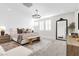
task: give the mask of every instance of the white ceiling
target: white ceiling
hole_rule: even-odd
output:
[[[12,15],[10,14],[18,14],[25,15],[29,14],[28,15],[33,13],[29,11],[31,10],[29,8],[25,8],[23,5],[16,3],[0,3],[0,13],[8,14]],[[26,15],[26,17],[27,17],[27,16]]]
[[[34,14],[34,10],[37,9],[39,10],[39,13],[42,17],[47,16],[51,16],[63,13],[72,12],[73,12],[79,9],[79,4],[74,3],[76,4],[73,4],[69,3],[71,4],[65,3],[61,4],[57,3],[53,4],[55,3],[33,3],[31,7],[24,6],[22,3],[0,3],[0,24],[2,27],[2,25],[7,27],[5,28],[8,28],[13,27],[11,28],[16,27],[21,27],[25,26],[23,27],[30,26],[28,27],[33,26],[33,22],[34,20],[32,18],[32,14]]]
[[[34,6],[31,7],[33,13],[34,8],[35,9],[38,9],[40,14],[40,15],[44,16],[48,16],[53,15],[51,16],[63,13],[71,12],[75,11],[79,9],[79,4],[75,3],[36,3],[32,5]]]
[[[37,9],[39,10],[39,13],[42,17],[47,16],[53,15],[51,16],[63,13],[71,12],[75,11],[79,9],[79,4],[75,3],[34,3],[33,2],[32,7],[28,7],[23,5],[22,3],[3,3],[5,4],[1,3],[3,4],[0,3],[0,14],[3,14],[1,15],[5,14],[4,16],[6,16],[6,14],[12,15],[11,14],[15,14],[17,17],[18,13],[21,17],[21,15],[24,16],[28,17],[29,15],[31,17],[32,14],[34,14],[34,10]],[[13,17],[14,16],[12,16],[12,17]]]

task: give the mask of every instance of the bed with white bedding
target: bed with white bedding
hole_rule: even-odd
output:
[[[21,44],[25,44],[29,42],[29,38],[32,37],[34,37],[35,40],[39,40],[37,39],[39,36],[39,35],[35,33],[24,33],[20,34],[14,33],[15,34],[11,34],[11,36],[12,40],[16,41],[16,42]]]

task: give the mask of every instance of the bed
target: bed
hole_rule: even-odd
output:
[[[37,40],[41,41],[40,40],[40,36],[38,34],[34,33],[24,33],[20,34],[14,33],[16,34],[11,34],[11,36],[12,40],[13,40],[18,43],[21,44],[25,44],[30,42],[30,39],[32,39],[32,41]]]

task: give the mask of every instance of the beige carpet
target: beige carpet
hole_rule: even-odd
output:
[[[10,50],[19,46],[21,45],[13,41],[10,41],[12,42],[8,42],[0,45],[4,48],[5,52],[6,51]]]
[[[53,41],[46,39],[44,39],[39,42],[35,43],[29,47],[28,43],[27,45],[24,45],[24,47],[28,48],[34,52],[34,53],[30,55],[32,56],[65,56],[66,54],[66,41],[53,40]],[[0,45],[4,48],[5,52],[6,51],[10,50],[19,46],[21,45],[13,41],[10,41],[12,42],[8,42]]]

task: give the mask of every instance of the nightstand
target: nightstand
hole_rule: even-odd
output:
[[[4,36],[0,36],[0,44],[12,41],[10,39],[10,35],[2,35]]]

